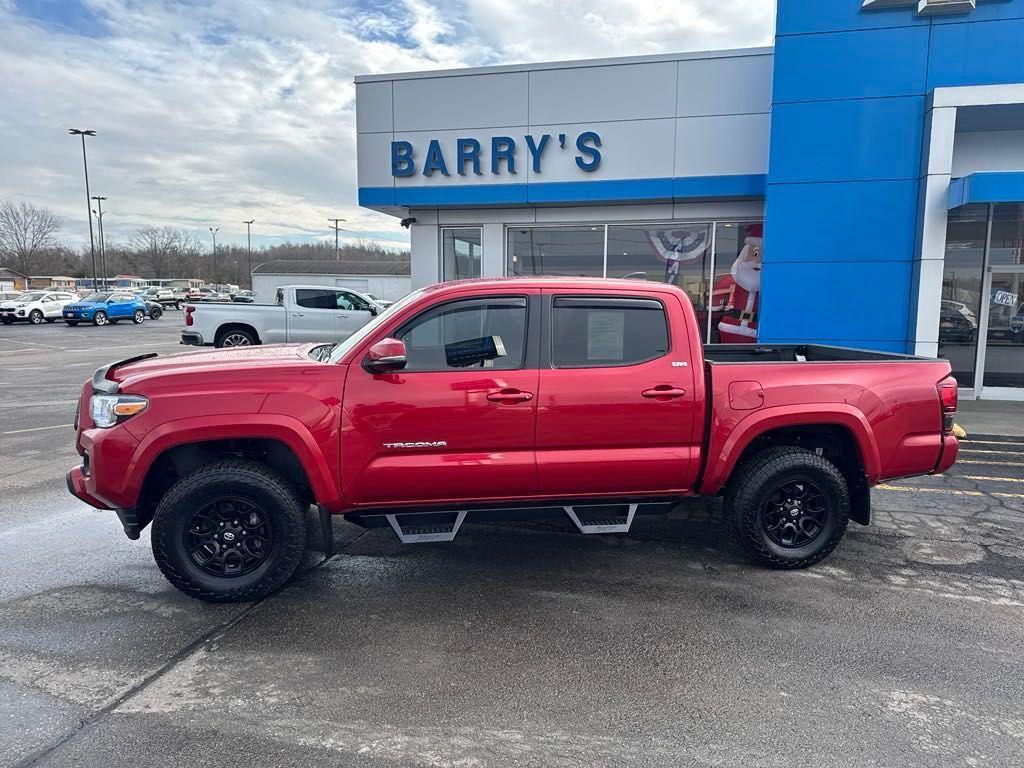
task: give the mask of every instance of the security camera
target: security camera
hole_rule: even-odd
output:
[[[401,220],[400,224],[404,228],[408,229],[413,224],[417,221],[415,217],[409,217]]]

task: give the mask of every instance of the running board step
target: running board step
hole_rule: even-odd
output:
[[[407,544],[437,542],[450,542],[454,540],[468,512],[464,510],[456,512],[407,514],[390,514],[384,515],[402,544]]]
[[[564,510],[581,533],[586,534],[611,533],[624,533],[628,532],[639,504],[634,504],[624,505],[592,505],[564,506]],[[623,515],[621,511],[623,507],[628,507],[627,512]],[[612,514],[615,509],[621,514]]]

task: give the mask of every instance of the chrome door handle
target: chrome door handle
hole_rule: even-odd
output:
[[[533,394],[515,389],[507,388],[499,391],[487,393],[486,397],[489,401],[501,403],[510,403],[512,404],[529,401],[533,398]]]
[[[304,317],[304,313],[293,312],[292,315],[294,317]]]
[[[669,385],[660,385],[645,390],[640,394],[644,397],[650,399],[672,399],[684,396],[686,393],[685,389],[680,388]]]

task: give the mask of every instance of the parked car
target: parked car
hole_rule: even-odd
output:
[[[244,303],[253,303],[255,298],[255,292],[250,290],[241,290],[231,295],[231,299],[233,302]]]
[[[167,288],[151,287],[138,292],[141,297],[148,302],[156,302],[163,308],[171,308],[180,309],[185,302],[183,293],[176,294],[172,289]]]
[[[138,292],[133,294],[145,304],[147,317],[153,320],[158,320],[162,316],[165,306],[155,299],[148,298],[146,292]]]
[[[886,479],[945,472],[957,458],[958,444],[952,432],[958,392],[948,361],[816,345],[707,345],[687,294],[675,286],[626,280],[535,278],[454,282],[414,291],[340,343],[213,351],[162,358],[151,353],[101,367],[82,388],[75,446],[83,462],[67,475],[70,492],[96,508],[115,510],[131,540],[152,522],[152,547],[157,564],[173,585],[195,598],[212,601],[255,600],[287,582],[304,553],[306,511],[316,504],[329,550],[332,514],[361,526],[390,528],[403,543],[452,540],[464,521],[562,515],[584,534],[626,532],[637,514],[667,511],[685,497],[721,495],[740,544],[758,563],[775,568],[805,568],[825,558],[842,539],[849,520],[870,523],[870,487]]]
[[[191,288],[186,293],[186,301],[200,301],[204,299],[208,296],[216,292],[208,288]]]
[[[310,341],[332,342],[346,338],[383,310],[367,297],[350,289],[319,286],[286,286],[278,289],[276,304],[233,304],[229,307],[211,306],[206,303],[185,305],[185,327],[181,333],[181,343],[200,346],[211,344],[218,347]]]
[[[144,301],[128,291],[96,292],[79,301],[66,305],[63,309],[63,320],[70,326],[75,326],[82,322],[90,322],[98,326],[116,323],[123,319],[130,319],[137,324],[143,323],[147,315],[147,308]]]
[[[940,308],[939,342],[968,342],[973,341],[978,327],[978,323],[974,312],[965,303],[949,300],[942,300]]]
[[[372,294],[367,293],[362,295],[364,295],[382,308],[386,308],[395,302],[388,300],[382,299]]]
[[[73,292],[40,290],[23,292],[14,299],[0,303],[0,322],[6,325],[19,321],[23,321],[33,324],[40,324],[44,322],[53,322],[60,318],[64,306],[78,298]]]
[[[18,298],[26,292],[23,291],[0,291],[0,305],[7,302],[12,301]]]

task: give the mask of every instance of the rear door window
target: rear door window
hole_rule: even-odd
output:
[[[634,365],[664,356],[669,350],[669,336],[665,309],[659,300],[645,298],[579,297],[554,297],[552,307],[550,357],[552,366],[559,368],[601,367]]]
[[[296,289],[296,304],[301,307],[312,309],[319,309],[334,310],[338,309],[338,304],[339,292],[334,290],[306,289]]]

